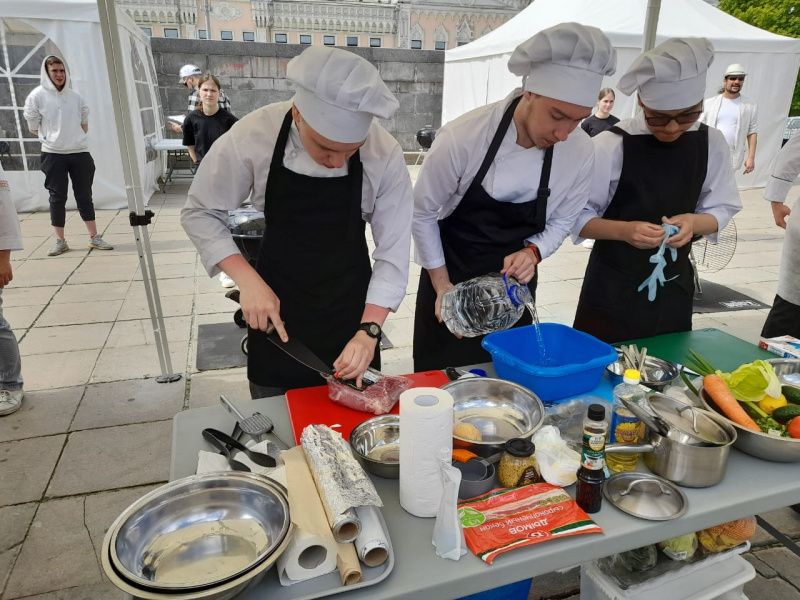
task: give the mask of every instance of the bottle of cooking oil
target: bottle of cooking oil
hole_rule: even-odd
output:
[[[623,382],[615,387],[613,391],[614,398],[612,412],[610,442],[614,444],[623,444],[627,445],[640,444],[644,442],[645,424],[625,407],[619,398],[624,398],[630,402],[639,403],[644,401],[644,390],[639,386],[640,380],[640,372],[634,369],[629,369],[624,372]],[[634,471],[640,454],[623,454],[608,452],[606,456],[606,462],[609,469],[614,472]]]

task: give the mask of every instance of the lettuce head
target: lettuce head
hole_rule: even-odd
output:
[[[717,372],[725,381],[736,399],[740,401],[758,402],[766,395],[778,398],[781,394],[781,384],[771,364],[763,360],[757,360],[741,366],[731,373]]]

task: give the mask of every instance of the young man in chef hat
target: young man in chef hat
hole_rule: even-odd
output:
[[[742,207],[731,168],[728,146],[720,131],[699,123],[706,84],[706,72],[714,57],[712,44],[705,38],[670,39],[638,57],[616,87],[629,96],[636,91],[641,113],[592,138],[596,151],[590,199],[573,228],[573,240],[596,239],[583,283],[574,326],[610,343],[671,332],[691,330],[694,285],[689,253],[693,236],[706,235],[715,243],[716,235]],[[677,261],[672,261],[667,250],[666,283],[650,303],[646,290],[636,291],[655,266],[649,260],[665,237],[664,223],[678,227],[678,232],[667,239],[667,247],[677,249]]]
[[[311,47],[288,63],[287,78],[297,87],[293,100],[268,105],[247,115],[213,145],[195,176],[180,221],[197,248],[210,276],[224,270],[241,290],[241,305],[249,327],[248,372],[253,398],[277,395],[290,388],[323,384],[319,374],[293,360],[269,342],[266,332],[274,327],[281,339],[296,338],[334,368],[342,379],[358,379],[370,364],[378,368],[381,327],[390,310],[396,310],[404,297],[408,274],[412,196],[410,179],[399,144],[374,118],[390,118],[399,105],[372,65],[355,54],[337,48]],[[241,256],[226,226],[227,210],[236,209],[247,197],[266,215],[266,227],[255,269]],[[369,221],[375,245],[371,267],[364,224]]]
[[[414,238],[418,261],[425,270],[421,276],[417,298],[414,338],[414,371],[480,363],[489,360],[489,355],[480,346],[481,337],[457,339],[441,321],[441,296],[454,285],[479,275],[501,271],[527,284],[535,294],[536,265],[560,246],[587,200],[594,152],[589,137],[577,125],[591,113],[604,77],[615,72],[616,52],[600,29],[566,22],[540,32],[516,48],[509,61],[509,71],[522,77],[522,86],[500,101],[474,110],[447,124],[438,132],[415,187]],[[519,324],[530,323],[525,317]]]

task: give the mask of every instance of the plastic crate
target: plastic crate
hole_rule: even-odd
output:
[[[528,579],[503,586],[457,599],[458,600],[527,600],[530,593],[532,583],[532,579]]]
[[[594,564],[581,566],[581,600],[631,600],[645,598],[649,600],[727,600],[737,598],[746,598],[743,593],[743,585],[756,576],[754,567],[744,559],[735,555],[727,559],[709,564],[703,568],[681,569],[660,577],[652,583],[645,583],[625,590],[621,589]]]
[[[617,352],[613,347],[588,334],[558,323],[542,323],[540,327],[545,349],[550,366],[542,366],[539,347],[534,326],[526,326],[488,334],[482,341],[483,347],[491,354],[495,370],[498,376],[529,388],[544,402],[554,402],[590,391],[595,388],[603,376],[606,366],[617,360]]]

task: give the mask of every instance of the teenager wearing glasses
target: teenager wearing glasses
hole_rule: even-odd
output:
[[[753,172],[757,142],[757,106],[753,101],[741,95],[746,75],[744,67],[739,64],[731,64],[725,71],[722,88],[719,94],[704,101],[704,113],[701,118],[702,122],[718,129],[723,133],[731,153],[731,162],[734,172],[738,171],[744,162],[743,174]]]
[[[697,122],[701,114],[707,68],[713,60],[713,46],[704,38],[671,39],[638,57],[616,87],[627,95],[636,94],[641,113],[594,137],[595,163],[589,201],[573,228],[573,241],[596,240],[589,260],[573,326],[610,342],[691,329],[694,284],[689,252],[693,236],[704,235],[715,241],[716,235],[742,207],[731,171],[728,147],[720,131]],[[649,260],[664,238],[663,224],[674,224],[679,230],[665,242],[678,251],[677,261],[669,260],[664,274],[669,282],[659,288],[655,300],[648,301],[647,290],[636,291],[655,266]]]

